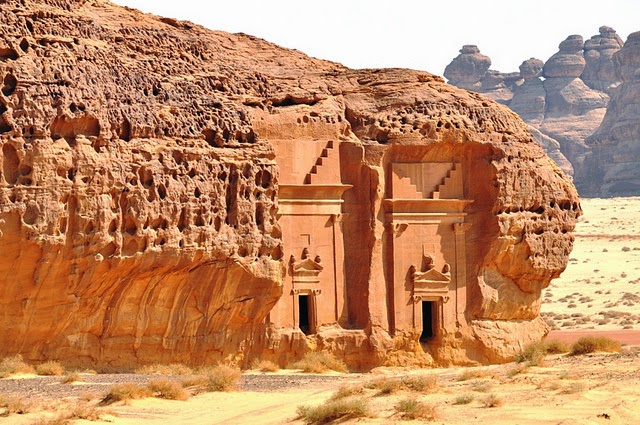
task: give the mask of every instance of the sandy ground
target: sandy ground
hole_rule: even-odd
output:
[[[179,425],[184,424],[303,424],[297,413],[298,406],[324,405],[340,386],[349,385],[360,388],[377,379],[398,379],[404,375],[434,377],[438,383],[433,390],[421,392],[404,390],[388,395],[379,395],[375,389],[365,389],[354,397],[369,403],[371,413],[368,418],[350,419],[339,423],[387,424],[392,423],[424,423],[420,420],[406,421],[397,413],[395,407],[400,400],[412,398],[435,408],[437,424],[491,424],[502,425],[555,424],[572,425],[609,424],[640,424],[640,349],[631,346],[640,346],[640,236],[635,218],[640,216],[640,198],[618,198],[614,199],[583,199],[582,206],[584,213],[576,230],[576,242],[567,271],[544,292],[543,316],[554,329],[549,337],[570,343],[585,335],[599,335],[611,337],[627,345],[623,354],[594,354],[574,357],[563,355],[547,357],[545,365],[520,369],[523,365],[513,364],[473,368],[446,368],[426,370],[379,369],[363,375],[346,375],[342,380],[310,381],[297,387],[265,391],[240,391],[194,395],[189,401],[173,401],[154,399],[138,400],[97,408],[102,421],[118,425],[151,424]],[[81,404],[95,406],[101,393],[76,394],[53,401],[39,399],[26,392],[22,399],[34,403],[30,413],[2,416],[0,407],[0,423],[10,425],[26,424],[55,425],[45,422]],[[37,385],[63,385],[52,379],[24,377]],[[490,395],[499,401],[500,407],[485,407],[485,401]],[[477,378],[460,380],[464,373],[473,370]],[[463,396],[471,400],[469,404],[457,404]],[[96,423],[76,419],[75,424]],[[281,371],[273,379],[283,376]]]
[[[560,278],[553,281],[547,290],[543,292],[542,315],[554,329],[570,330],[585,329],[612,330],[617,329],[640,329],[640,236],[638,219],[640,221],[640,197],[628,198],[596,199],[582,199],[581,204],[584,214],[580,219],[575,232],[575,245],[567,268]]]

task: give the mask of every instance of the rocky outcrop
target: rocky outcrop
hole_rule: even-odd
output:
[[[587,193],[595,194],[601,196],[631,196],[640,194],[640,175],[639,171],[640,150],[640,31],[630,34],[622,49],[614,54],[612,58],[618,78],[622,81],[621,85],[613,91],[612,98],[601,126],[591,137],[587,138],[586,143],[592,150],[586,162],[589,174],[587,180],[590,184],[587,188]]]
[[[613,61],[613,54],[620,50],[623,45],[623,40],[617,35],[615,30],[606,26],[602,26],[599,30],[599,35],[595,35],[585,42],[584,47],[585,68],[581,76],[583,80],[590,88],[610,94],[611,90],[615,88],[620,81],[616,73]]]
[[[520,67],[520,72],[509,78],[510,84],[505,84],[497,90],[495,84],[485,85],[481,83],[464,87],[506,104],[524,120],[541,133],[535,137],[538,142],[545,135],[545,146],[551,147],[560,146],[560,152],[548,152],[568,174],[573,175],[579,189],[586,190],[590,183],[588,175],[592,175],[585,164],[585,159],[591,152],[585,141],[601,124],[609,99],[609,95],[620,82],[613,69],[613,55],[623,45],[615,30],[608,27],[600,27],[600,34],[584,42],[580,35],[572,35],[560,43],[558,52],[548,59],[546,63],[534,58],[524,61]],[[474,74],[473,79],[481,82],[489,76],[498,75],[510,75],[488,70],[482,75]],[[456,79],[450,79],[450,83],[456,85],[465,78],[462,74],[465,68],[460,68]]]
[[[510,360],[523,345],[544,336],[548,328],[539,317],[542,290],[565,269],[573,240],[572,231],[580,210],[575,187],[544,153],[520,119],[508,109],[478,95],[454,88],[429,73],[405,70],[352,70],[331,62],[317,60],[246,35],[210,31],[187,22],[150,16],[103,1],[7,0],[1,6],[0,78],[4,79],[0,101],[0,326],[0,356],[19,352],[32,361],[56,359],[71,365],[111,369],[156,362],[213,363],[223,361],[247,365],[259,356],[286,363],[313,349],[327,349],[341,356],[356,370],[383,364],[483,363]],[[393,249],[421,254],[402,269]],[[320,236],[333,245],[335,257],[318,253],[326,247]]]

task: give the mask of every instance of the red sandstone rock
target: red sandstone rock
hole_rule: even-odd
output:
[[[572,231],[580,210],[574,186],[545,154],[515,113],[478,95],[457,89],[428,73],[405,70],[355,70],[290,51],[251,36],[210,31],[190,23],[150,16],[102,1],[7,1],[2,4],[1,103],[0,244],[0,355],[19,352],[31,360],[58,359],[71,364],[108,368],[130,367],[142,363],[178,361],[195,364],[230,361],[248,365],[256,357],[272,358],[283,364],[312,349],[327,349],[343,357],[354,369],[386,364],[439,364],[507,361],[527,343],[541,338],[548,330],[539,316],[541,290],[565,268],[573,240]]]

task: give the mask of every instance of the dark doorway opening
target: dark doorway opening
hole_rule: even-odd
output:
[[[308,335],[310,332],[310,313],[309,296],[300,294],[298,298],[299,316],[299,327],[303,333]]]
[[[422,333],[420,337],[420,341],[427,341],[431,339],[435,336],[435,322],[434,318],[437,310],[436,303],[431,301],[422,301]]]

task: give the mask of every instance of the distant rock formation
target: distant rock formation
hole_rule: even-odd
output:
[[[451,84],[480,93],[508,106],[526,122],[539,131],[533,133],[535,139],[544,146],[547,152],[565,172],[574,176],[576,185],[581,192],[588,195],[598,195],[601,184],[590,163],[586,164],[586,158],[591,156],[591,147],[584,141],[600,127],[609,103],[609,97],[617,92],[621,79],[616,69],[616,53],[622,48],[623,42],[612,28],[604,26],[599,29],[599,34],[584,42],[580,35],[572,35],[560,43],[559,50],[544,63],[538,59],[532,58],[523,62],[518,73],[502,73],[490,69],[490,59],[475,46],[466,46],[445,70],[445,76]],[[467,72],[470,68],[465,63],[476,64],[473,74]],[[629,60],[624,56],[619,56],[618,62]]]
[[[611,57],[617,78],[621,81],[621,85],[612,92],[612,97],[602,124],[592,136],[587,138],[586,143],[592,150],[586,162],[587,176],[586,180],[590,185],[585,193],[593,193],[603,196],[627,196],[640,194],[640,31],[630,34],[622,49],[617,52]]]
[[[355,70],[285,49],[252,36],[212,31],[190,23],[148,15],[101,0],[6,0],[0,3],[0,292],[0,357],[18,352],[30,361],[59,360],[76,367],[118,369],[159,362],[250,364],[260,358],[286,364],[313,350],[327,350],[344,359],[353,370],[385,365],[471,364],[509,361],[527,344],[541,339],[549,329],[539,315],[543,289],[565,269],[572,247],[574,225],[581,212],[575,186],[544,152],[515,113],[475,93],[459,89],[428,73],[403,69]],[[509,85],[492,74],[482,78],[482,84]],[[488,64],[480,57],[469,85]]]

